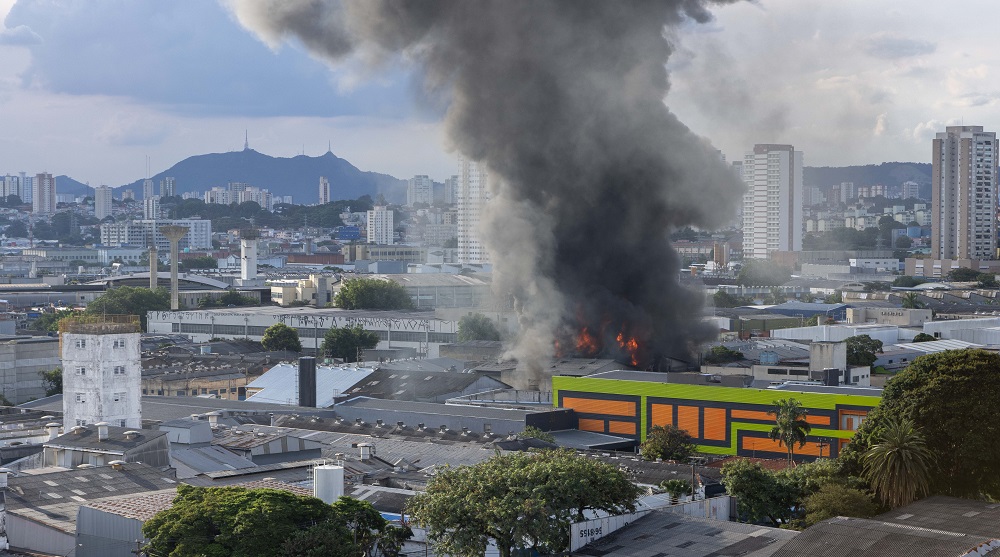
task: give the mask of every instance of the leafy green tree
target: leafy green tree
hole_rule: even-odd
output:
[[[800,492],[795,483],[785,476],[776,474],[762,467],[759,463],[744,459],[735,459],[724,464],[722,470],[722,482],[729,494],[737,498],[737,509],[741,521],[755,523],[767,521],[774,527],[789,522],[793,515],[793,507],[799,502]]]
[[[494,541],[502,557],[511,557],[516,551],[534,547],[544,554],[565,551],[569,544],[569,524],[581,519],[585,510],[600,510],[614,514],[633,511],[636,498],[640,492],[617,467],[595,459],[580,457],[569,451],[544,451],[537,453],[514,453],[498,455],[479,464],[440,471],[429,483],[425,492],[411,499],[406,508],[414,523],[427,529],[428,536],[440,553],[456,555],[483,555],[490,541]]]
[[[939,340],[931,334],[921,332],[915,336],[911,341],[915,343],[924,342],[929,342]]]
[[[3,233],[9,238],[24,238],[28,236],[28,230],[24,222],[16,221],[7,226]]]
[[[923,283],[925,281],[911,276],[903,275],[896,277],[893,281],[892,286],[896,287],[911,288]]]
[[[674,501],[678,500],[682,496],[691,493],[691,485],[687,480],[675,478],[662,482],[659,487],[669,494]]]
[[[737,307],[744,304],[742,299],[723,290],[718,290],[713,296],[713,300],[715,307],[722,308],[728,308]]]
[[[949,281],[958,282],[970,282],[978,280],[980,272],[976,270],[962,267],[954,268],[948,273],[947,278]]]
[[[722,345],[717,345],[710,349],[703,359],[704,363],[716,364],[720,364],[733,362],[745,359],[743,353],[737,350],[732,350]]]
[[[905,292],[901,298],[901,306],[905,309],[920,309],[924,307],[924,303],[921,301],[919,292]]]
[[[333,507],[316,498],[300,496],[285,491],[270,489],[248,489],[236,487],[216,487],[204,488],[178,484],[178,493],[171,508],[160,512],[143,525],[143,533],[149,540],[147,554],[177,557],[216,556],[221,557],[265,557],[282,555],[282,543],[301,529],[331,520],[335,514]],[[351,543],[350,537],[343,542]]]
[[[387,310],[414,309],[414,304],[404,287],[393,281],[373,278],[356,278],[345,281],[334,300],[335,306],[347,309],[368,309]]]
[[[907,249],[911,248],[913,243],[912,239],[905,235],[901,235],[896,239],[895,243],[895,247],[901,249]]]
[[[345,525],[328,522],[323,522],[293,533],[289,538],[283,541],[278,554],[282,557],[356,557],[362,554],[361,549],[353,542],[351,533]]]
[[[804,498],[802,506],[805,514],[802,526],[808,527],[827,519],[842,516],[861,518],[868,518],[877,514],[879,510],[869,494],[861,490],[836,483],[825,483],[815,492]]]
[[[871,411],[839,458],[852,474],[861,474],[868,450],[879,443],[882,433],[896,417],[912,420],[915,429],[922,433],[931,456],[930,493],[963,497],[987,496],[995,499],[1000,498],[1000,444],[995,442],[1000,436],[1000,384],[1000,355],[982,350],[953,350],[918,357],[886,385],[879,405]]]
[[[836,304],[843,303],[843,297],[841,291],[835,291],[834,293],[829,295],[824,298],[824,303],[831,304]]]
[[[475,340],[480,340],[499,341],[501,338],[501,334],[492,320],[480,313],[472,313],[461,318],[458,325],[457,337],[460,342]]]
[[[346,362],[357,362],[359,349],[363,350],[376,348],[380,338],[376,333],[364,330],[359,324],[354,327],[332,328],[326,332],[321,350],[327,357],[339,358]]]
[[[995,289],[1000,287],[1000,283],[998,283],[996,279],[996,275],[991,273],[980,273],[977,277],[977,286],[981,288],[988,289]]]
[[[158,288],[154,290],[140,287],[120,286],[109,290],[104,294],[88,304],[84,313],[90,315],[113,314],[126,315],[135,315],[139,317],[142,329],[146,331],[147,321],[147,312],[152,311],[170,310],[170,295],[166,288]]]
[[[209,256],[201,256],[199,257],[189,258],[180,260],[178,264],[179,267],[184,270],[203,269],[213,269],[217,268],[217,260]]]
[[[52,370],[39,372],[45,387],[45,397],[63,393],[63,377],[61,368],[56,368]]]
[[[58,330],[58,322],[65,317],[70,317],[78,312],[71,309],[67,309],[51,313],[44,313],[32,322],[29,326],[32,330],[45,331],[54,332]]]
[[[267,328],[264,332],[261,343],[264,348],[269,351],[281,351],[285,350],[295,352],[301,352],[302,348],[297,330],[283,323],[276,323]]]
[[[692,436],[689,432],[671,424],[664,426],[653,426],[647,434],[645,441],[640,445],[640,453],[644,459],[651,460],[661,459],[668,460],[683,461],[693,454],[695,449]]]
[[[338,525],[343,524],[350,533],[361,554],[370,557],[378,552],[387,557],[398,555],[404,541],[412,536],[412,531],[407,527],[398,527],[391,524],[368,502],[342,496],[332,504],[333,514],[331,522]]]
[[[856,335],[846,339],[847,359],[847,364],[853,366],[872,366],[877,359],[877,354],[883,353],[883,344],[881,340],[873,339],[868,335]]]
[[[555,443],[555,437],[551,434],[540,429],[534,426],[526,426],[520,435],[523,438],[532,438],[551,443]]]
[[[794,444],[798,444],[800,448],[805,445],[806,440],[811,430],[811,426],[806,419],[807,411],[800,402],[793,398],[773,401],[775,408],[767,413],[775,416],[776,424],[768,433],[768,437],[773,440],[777,440],[780,445],[785,445],[788,456],[788,462],[792,464],[794,457]]]
[[[932,457],[923,436],[916,428],[912,420],[896,416],[890,419],[874,438],[875,442],[864,455],[864,476],[871,484],[873,489],[883,503],[894,508],[906,505],[929,494]]]

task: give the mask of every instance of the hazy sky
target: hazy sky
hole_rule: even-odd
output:
[[[153,174],[190,155],[241,149],[246,129],[253,149],[276,156],[320,155],[328,148],[361,168],[405,177],[424,173],[440,180],[455,172],[455,157],[446,151],[440,124],[442,107],[429,105],[402,61],[373,72],[355,66],[331,68],[291,41],[273,50],[237,23],[224,2],[205,0],[0,0],[0,173],[48,171],[91,183],[117,185],[143,177],[148,154]],[[808,166],[859,164],[896,160],[929,161],[931,136],[949,123],[977,124],[1000,130],[1000,67],[993,37],[1000,4],[991,0],[951,2],[864,0],[762,0],[715,8],[716,20],[708,25],[690,24],[670,35],[677,49],[669,63],[672,85],[665,102],[693,131],[710,139],[732,161],[756,142],[792,143],[804,153]]]

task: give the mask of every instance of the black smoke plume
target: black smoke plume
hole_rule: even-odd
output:
[[[687,356],[692,344],[710,333],[699,322],[701,296],[678,285],[679,259],[668,243],[669,230],[684,225],[711,227],[731,221],[742,188],[717,151],[677,120],[664,104],[669,79],[664,65],[671,52],[665,28],[710,20],[705,1],[694,0],[342,0],[233,0],[231,6],[240,22],[274,47],[293,36],[318,55],[334,61],[352,57],[377,68],[379,64],[398,59],[418,67],[429,95],[447,102],[446,131],[454,149],[488,166],[492,196],[483,233],[494,264],[496,289],[513,294],[521,323],[520,334],[509,353],[538,373],[554,352],[612,355],[641,367],[655,367],[663,356]]]

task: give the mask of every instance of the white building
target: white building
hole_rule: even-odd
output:
[[[20,196],[21,192],[20,185],[20,177],[8,174],[5,176],[0,177],[0,197],[5,198],[11,195],[16,195]]]
[[[406,204],[411,207],[417,203],[423,203],[429,205],[433,203],[433,181],[427,175],[417,175],[407,181],[407,200]]]
[[[843,203],[847,203],[852,200],[858,197],[857,193],[857,189],[854,182],[842,182],[839,189],[840,193],[840,201]]]
[[[25,172],[19,172],[21,193],[20,193],[22,201],[26,203],[32,203],[33,199],[34,183],[34,177],[27,176]]]
[[[170,197],[176,195],[176,185],[174,177],[164,177],[160,182],[160,197]]]
[[[251,186],[249,186],[236,193],[236,203],[255,202],[262,208],[268,211],[273,211],[273,197],[269,190]]]
[[[442,198],[442,202],[448,205],[453,205],[457,203],[457,199],[458,183],[459,177],[456,175],[448,178],[444,181],[444,185]]]
[[[147,178],[143,182],[143,200],[151,198],[155,195],[154,189],[155,185],[153,179]]]
[[[95,217],[100,220],[112,215],[112,203],[113,189],[106,185],[102,185],[94,188],[94,197]]]
[[[920,197],[920,192],[919,183],[912,181],[907,181],[902,184],[901,189],[901,199],[917,198],[918,200]]]
[[[74,426],[104,422],[117,427],[141,428],[141,378],[139,323],[87,322],[81,320],[68,323],[61,327],[63,382],[64,431],[68,432]]]
[[[161,217],[160,202],[160,197],[156,195],[143,199],[143,213],[144,219],[151,220],[156,220]]]
[[[215,204],[229,205],[234,202],[234,198],[232,194],[228,189],[221,187],[214,187],[204,193],[204,203]]]
[[[490,197],[488,172],[485,166],[460,156],[457,195],[457,218],[458,262],[470,264],[489,263],[489,255],[481,239],[481,217]]]
[[[745,155],[742,167],[744,180],[748,188],[743,201],[743,253],[745,258],[767,259],[772,251],[798,251],[802,250],[803,222],[803,154],[790,145],[756,144],[752,153]]]
[[[331,193],[330,186],[329,182],[327,178],[321,176],[319,179],[319,187],[318,204],[321,205],[326,204],[331,202]]]
[[[390,245],[394,244],[393,230],[394,230],[392,210],[384,206],[376,206],[371,210],[367,211],[367,242],[378,245]]]
[[[152,240],[159,250],[164,253],[169,252],[170,247],[169,242],[163,234],[159,232],[160,227],[168,225],[177,225],[189,227],[189,233],[180,240],[180,250],[191,249],[200,250],[212,248],[212,233],[210,220],[195,219],[178,219],[154,220],[148,219],[136,221],[127,221],[101,224],[101,245],[109,247],[121,247],[125,246],[140,247],[147,247]]]
[[[36,175],[34,180],[33,213],[40,214],[54,214],[57,206],[56,195],[56,183],[54,177],[48,173],[41,173]]]
[[[969,259],[996,260],[997,240],[996,210],[998,197],[997,153],[998,145],[995,132],[984,132],[982,126],[948,126],[945,133],[938,133],[933,141],[932,178],[932,206],[931,258],[936,259]]]

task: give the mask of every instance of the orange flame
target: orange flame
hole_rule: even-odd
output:
[[[590,356],[594,356],[600,352],[600,346],[597,339],[592,335],[587,327],[584,327],[576,338],[576,348],[578,352]]]
[[[630,337],[626,340],[623,333],[619,332],[616,339],[620,347],[629,353],[631,365],[636,366],[638,365],[638,342],[634,337]]]

